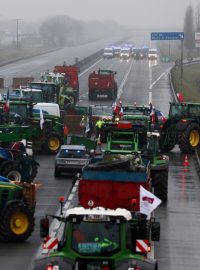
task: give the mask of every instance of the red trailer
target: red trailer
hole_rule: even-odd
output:
[[[101,70],[99,69],[98,71],[94,71],[89,75],[88,82],[88,86],[89,90],[88,95],[89,100],[93,100],[99,98],[106,98],[111,100],[116,98],[117,96],[117,84],[115,80],[115,74],[117,73],[111,70]]]
[[[143,165],[136,166],[134,170],[130,170],[130,160],[126,159],[121,161],[109,162],[104,162],[102,159],[100,162],[96,162],[94,157],[95,162],[90,164],[84,168],[81,177],[79,184],[79,201],[80,205],[86,208],[90,207],[92,203],[92,207],[97,207],[99,206],[112,209],[120,208],[124,208],[128,210],[132,210],[132,202],[134,202],[134,211],[139,211],[140,191],[140,186],[142,186],[147,190],[151,191],[152,185],[151,187],[150,164],[148,160],[143,160]]]

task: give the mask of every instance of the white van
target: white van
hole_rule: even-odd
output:
[[[104,59],[107,58],[113,58],[114,56],[114,51],[112,47],[108,47],[104,48],[104,50],[103,55]]]
[[[148,55],[148,59],[151,60],[157,60],[158,58],[158,50],[156,49],[149,49]]]
[[[60,112],[59,105],[56,103],[38,103],[33,106],[33,111],[34,113],[34,109],[36,113],[40,113],[40,109],[44,110],[43,111],[48,113],[48,114],[60,117]]]

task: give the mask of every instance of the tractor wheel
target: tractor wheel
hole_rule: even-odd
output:
[[[179,137],[179,147],[183,153],[189,154],[190,153],[194,152],[194,150],[200,148],[200,128],[199,124],[195,123],[191,123],[181,134]]]
[[[173,148],[176,146],[173,144],[168,144],[162,145],[164,144],[160,143],[160,146],[159,146],[162,153],[168,153],[173,150]]]
[[[59,177],[61,173],[60,172],[59,170],[55,169],[54,172],[54,176],[55,178]]]
[[[145,219],[141,221],[140,226],[140,239],[149,239],[149,234],[150,228],[149,230],[150,226],[149,221]]]
[[[154,171],[152,176],[152,180],[154,189],[154,194],[160,199],[164,202],[166,202],[168,197],[168,171],[166,170],[162,170],[164,171]]]
[[[30,180],[34,180],[37,175],[38,171],[38,165],[34,162],[33,161],[30,165],[30,169],[29,167],[30,173]]]
[[[61,137],[57,134],[51,133],[53,134],[49,134],[46,139],[45,147],[45,151],[48,153],[57,153],[60,148],[60,147],[62,144],[63,143]]]
[[[13,181],[21,181],[22,176],[20,171],[19,170],[16,165],[12,164],[7,165],[3,170],[2,169],[1,175]]]
[[[3,218],[1,218],[1,222],[0,227],[1,225],[1,231],[5,239],[12,241],[23,241],[27,239],[32,233],[34,229],[34,218],[33,214],[27,206],[20,202],[18,203],[13,203],[7,206],[7,207],[3,212],[2,214]]]

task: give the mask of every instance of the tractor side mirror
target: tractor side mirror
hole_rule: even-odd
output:
[[[159,241],[160,239],[160,222],[152,222],[151,233],[151,240],[154,241]]]
[[[48,236],[49,234],[49,220],[47,217],[40,220],[40,237],[43,238]]]

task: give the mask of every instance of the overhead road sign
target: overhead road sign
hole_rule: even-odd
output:
[[[151,32],[151,40],[184,40],[184,32]]]

